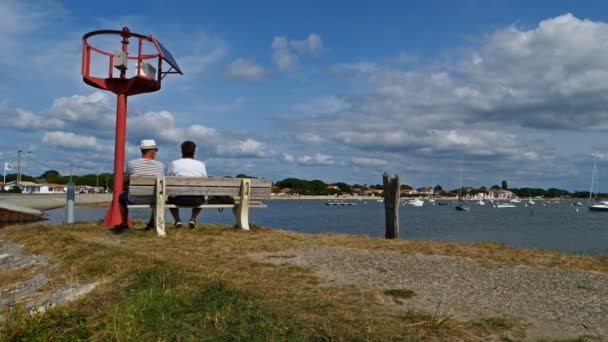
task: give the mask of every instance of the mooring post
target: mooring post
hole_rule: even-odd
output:
[[[67,191],[66,222],[69,223],[74,223],[74,216],[75,194],[75,183],[71,182],[70,181],[67,185]]]
[[[385,238],[389,239],[399,238],[399,217],[400,191],[400,183],[398,174],[392,177],[385,172],[383,175],[384,199],[386,228]]]

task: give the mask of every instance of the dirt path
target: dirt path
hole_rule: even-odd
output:
[[[460,319],[475,319],[502,316],[525,320],[529,324],[526,331],[526,339],[535,340],[542,337],[551,338],[564,338],[585,335],[608,337],[608,274],[594,272],[566,270],[556,268],[503,265],[498,263],[482,263],[466,258],[450,256],[408,254],[347,248],[323,247],[317,246],[302,250],[291,250],[280,253],[254,254],[255,259],[276,264],[288,263],[314,269],[332,285],[349,285],[385,289],[407,289],[415,291],[415,296],[395,305],[397,310],[420,310],[432,313],[438,310],[441,315],[450,315]]]

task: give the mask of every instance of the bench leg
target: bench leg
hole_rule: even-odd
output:
[[[165,209],[165,200],[164,196],[165,190],[165,186],[164,177],[158,177],[156,180],[156,192],[154,209],[155,221],[155,226],[157,233],[157,235],[162,237],[166,236],[165,227],[164,213]]]
[[[239,205],[233,208],[233,212],[235,216],[238,227],[244,230],[249,230],[249,201],[251,189],[251,184],[249,179],[242,179],[241,183],[240,196],[240,201]]]

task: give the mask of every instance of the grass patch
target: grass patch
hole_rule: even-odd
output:
[[[288,318],[281,318],[268,312],[254,296],[234,290],[219,282],[199,289],[184,289],[180,285],[188,282],[183,275],[157,267],[141,274],[129,290],[130,296],[115,306],[113,315],[107,325],[112,327],[110,334],[106,337],[121,341],[137,339],[144,340],[194,340],[199,339],[228,341],[237,340],[260,341],[291,340],[304,340],[301,330]]]
[[[85,315],[81,312],[72,310],[65,308],[54,308],[41,315],[31,315],[21,307],[16,307],[8,312],[4,317],[4,321],[0,324],[0,341],[86,341],[92,336],[92,332],[87,324]]]
[[[413,290],[405,289],[388,289],[383,292],[384,294],[392,297],[398,299],[409,299],[415,296],[416,295],[414,291]]]

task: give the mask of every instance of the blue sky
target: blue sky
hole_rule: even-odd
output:
[[[403,182],[419,187],[431,185],[457,186],[459,159],[464,156],[464,183],[473,186],[491,186],[506,178],[511,186],[561,187],[572,190],[589,188],[593,157],[599,159],[599,188],[608,191],[608,138],[608,4],[598,1],[427,1],[423,2],[321,1],[229,1],[206,3],[195,1],[109,1],[101,2],[0,0],[0,66],[0,159],[14,163],[19,149],[30,152],[23,159],[23,173],[38,175],[49,168],[68,174],[70,162],[76,164],[76,174],[112,171],[115,96],[84,85],[80,75],[81,35],[92,30],[129,28],[136,33],[152,34],[172,50],[185,74],[166,78],[159,92],[129,98],[126,157],[136,158],[139,139],[155,138],[161,146],[159,157],[165,163],[179,156],[179,143],[188,138],[199,145],[198,157],[206,162],[210,175],[250,174],[278,180],[288,177],[367,184],[380,183],[383,171],[400,175]]]

